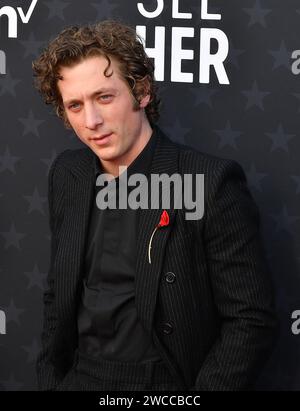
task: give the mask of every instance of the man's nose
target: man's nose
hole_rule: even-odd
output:
[[[96,107],[92,102],[91,104],[87,104],[85,108],[85,124],[86,128],[93,130],[97,128],[97,126],[103,123],[103,118],[99,110],[99,107]]]

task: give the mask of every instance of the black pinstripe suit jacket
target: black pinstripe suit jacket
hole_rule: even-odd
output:
[[[157,127],[158,139],[150,173],[185,174],[203,173],[205,177],[205,210],[203,219],[192,221],[185,220],[185,210],[169,209],[170,223],[155,234],[152,246],[152,265],[148,261],[148,244],[154,228],[160,220],[161,209],[139,210],[140,214],[135,284],[137,313],[144,327],[148,331],[174,377],[188,389],[211,390],[238,390],[251,388],[267,357],[273,343],[276,320],[273,307],[272,289],[260,239],[258,210],[247,188],[244,172],[236,161],[226,160],[198,152],[190,148],[173,143]],[[72,365],[78,341],[77,328],[77,308],[81,292],[82,274],[89,215],[91,207],[94,180],[93,176],[92,159],[95,154],[88,148],[64,151],[55,160],[50,168],[48,192],[51,235],[51,260],[48,276],[48,287],[44,295],[44,320],[42,336],[42,348],[37,361],[38,388],[44,390],[53,390],[64,377]],[[166,281],[168,272],[172,272],[174,281]]]

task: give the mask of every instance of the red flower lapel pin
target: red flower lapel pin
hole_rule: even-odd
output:
[[[157,229],[169,225],[169,215],[166,210],[164,210],[161,215],[159,224],[156,226],[151,236],[148,249],[148,254],[149,264],[151,264],[151,246],[154,235],[156,233]]]

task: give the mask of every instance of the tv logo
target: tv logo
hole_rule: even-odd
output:
[[[0,8],[0,22],[3,18],[3,16],[7,16],[8,22],[8,37],[11,38],[17,38],[18,34],[18,13],[23,23],[26,24],[28,23],[36,6],[38,0],[32,0],[29,8],[26,14],[24,12],[22,8],[23,7],[17,7],[17,11],[11,6],[4,6]]]
[[[291,318],[297,320],[293,322],[292,325],[291,329],[293,334],[296,335],[300,334],[300,310],[297,310],[292,313]]]
[[[4,311],[0,310],[0,334],[6,334],[6,317]]]

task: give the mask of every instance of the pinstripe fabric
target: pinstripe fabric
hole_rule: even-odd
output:
[[[162,391],[163,390],[173,390],[177,391],[182,389],[174,380],[164,363],[160,361],[149,361],[133,363],[97,359],[86,354],[79,352],[74,362],[74,366],[59,385],[57,386],[56,391],[113,391],[122,391],[127,390],[131,391],[152,390]]]
[[[205,177],[205,212],[202,220],[192,221],[185,220],[185,210],[169,209],[170,224],[157,232],[152,245],[152,265],[148,263],[147,250],[152,231],[159,221],[162,210],[140,210],[135,289],[137,313],[145,329],[151,336],[170,372],[180,386],[202,390],[238,390],[251,388],[270,352],[274,339],[277,324],[273,302],[273,293],[259,232],[259,212],[247,188],[244,170],[234,161],[220,159],[171,142],[158,128],[158,140],[152,164],[151,173],[184,174],[204,173]],[[48,193],[51,231],[51,261],[48,277],[48,289],[44,295],[44,323],[42,337],[42,349],[37,361],[38,389],[53,390],[72,366],[74,353],[77,346],[76,311],[81,290],[83,261],[89,214],[91,209],[93,176],[92,159],[95,154],[87,148],[76,150],[66,150],[56,158],[49,173],[49,189]],[[170,271],[176,276],[173,283],[166,281],[166,275]],[[171,332],[166,333],[165,323],[169,324]]]

